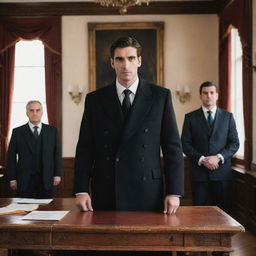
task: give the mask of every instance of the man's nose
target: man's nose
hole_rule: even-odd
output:
[[[128,60],[124,60],[122,64],[123,69],[124,68],[128,67],[129,63],[129,61]]]

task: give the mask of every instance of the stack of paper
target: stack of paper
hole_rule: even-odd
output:
[[[63,218],[69,211],[33,211],[23,217],[22,216],[22,220],[59,220]]]
[[[27,212],[30,212],[37,209],[39,205],[40,204],[24,204],[12,203],[5,207],[1,207],[0,210],[0,215],[15,214],[23,214]]]
[[[48,204],[54,200],[52,199],[43,199],[27,198],[18,198],[16,202],[22,204]]]

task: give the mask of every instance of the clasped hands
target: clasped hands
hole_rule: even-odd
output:
[[[202,164],[207,168],[211,170],[215,170],[215,169],[219,168],[219,162],[220,160],[218,156],[214,155],[215,156],[209,156],[205,157],[202,161]]]

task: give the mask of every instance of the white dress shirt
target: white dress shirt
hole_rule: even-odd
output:
[[[211,109],[207,109],[206,107],[202,106],[202,108],[204,115],[206,119],[206,121],[207,121],[209,113],[207,112],[209,111],[213,112],[211,113],[212,115],[213,121],[214,119],[216,114],[217,108],[217,106],[215,106]],[[224,158],[221,154],[217,154],[217,155],[223,165],[224,162]],[[202,161],[205,157],[206,156],[201,156],[198,162],[198,165],[201,166],[202,162]]]
[[[34,127],[37,126],[38,128],[37,127],[38,135],[40,135],[42,128],[42,123],[41,122],[37,125],[35,125],[30,122],[28,122],[30,128],[33,134],[34,132]]]
[[[117,79],[116,82],[116,87],[117,95],[120,101],[121,104],[121,106],[125,95],[124,94],[124,90],[129,89],[131,92],[129,96],[130,98],[131,105],[132,105],[136,94],[139,82],[139,78],[137,76],[137,78],[133,84],[128,88],[125,87],[121,85],[118,81]]]

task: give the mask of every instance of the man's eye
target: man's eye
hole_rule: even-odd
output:
[[[131,57],[129,57],[128,60],[130,61],[134,61],[135,59],[135,57],[133,56]]]

